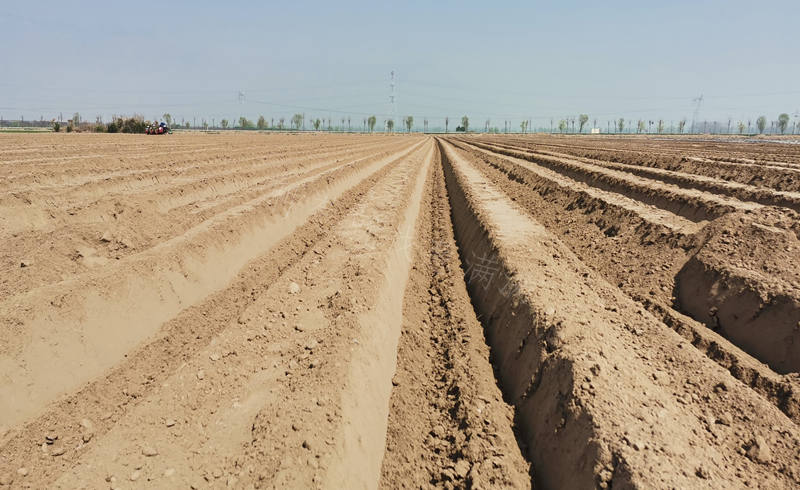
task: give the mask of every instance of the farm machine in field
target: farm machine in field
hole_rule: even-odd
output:
[[[170,134],[172,132],[165,122],[162,122],[157,125],[153,124],[154,125],[148,125],[145,129],[145,134],[151,135]]]

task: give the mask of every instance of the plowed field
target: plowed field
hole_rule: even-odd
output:
[[[688,139],[504,136],[181,134],[164,137],[82,134],[0,135],[0,484],[14,488],[487,488],[798,488],[800,476],[800,149],[789,145],[699,141]]]

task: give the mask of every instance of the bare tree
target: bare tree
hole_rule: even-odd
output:
[[[263,115],[260,115],[257,121],[256,125],[257,129],[262,130],[266,129],[266,121]]]
[[[389,132],[393,132],[394,124],[394,123],[393,119],[389,119],[386,121],[386,125]]]
[[[466,132],[464,133],[468,132],[469,119],[468,118],[465,114],[461,119],[463,131]]]
[[[370,133],[373,132],[374,128],[376,124],[376,117],[373,115],[367,119],[369,130]]]
[[[448,131],[449,117],[445,117],[445,133],[449,132]]]
[[[617,123],[618,130],[621,134],[623,131],[625,126],[625,122],[624,118],[619,118],[618,122]]]
[[[229,124],[229,121],[226,119],[222,119],[220,123],[222,128],[226,130]]]
[[[678,126],[680,135],[681,134],[682,134],[685,128],[687,122],[688,121],[684,118],[680,120]]]

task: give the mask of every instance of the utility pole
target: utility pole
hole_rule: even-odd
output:
[[[391,117],[395,124],[397,124],[397,114],[396,87],[395,72],[393,69],[390,73],[390,93],[389,97],[390,105],[390,111]]]
[[[691,132],[694,133],[695,131],[695,127],[700,108],[704,98],[702,92],[699,97],[693,99],[693,103],[695,104],[695,107],[693,115],[692,122]]]

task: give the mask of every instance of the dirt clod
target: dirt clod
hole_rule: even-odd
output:
[[[756,436],[752,441],[749,448],[747,450],[747,456],[754,461],[761,463],[769,463],[772,459],[772,452],[764,437],[760,436]]]

